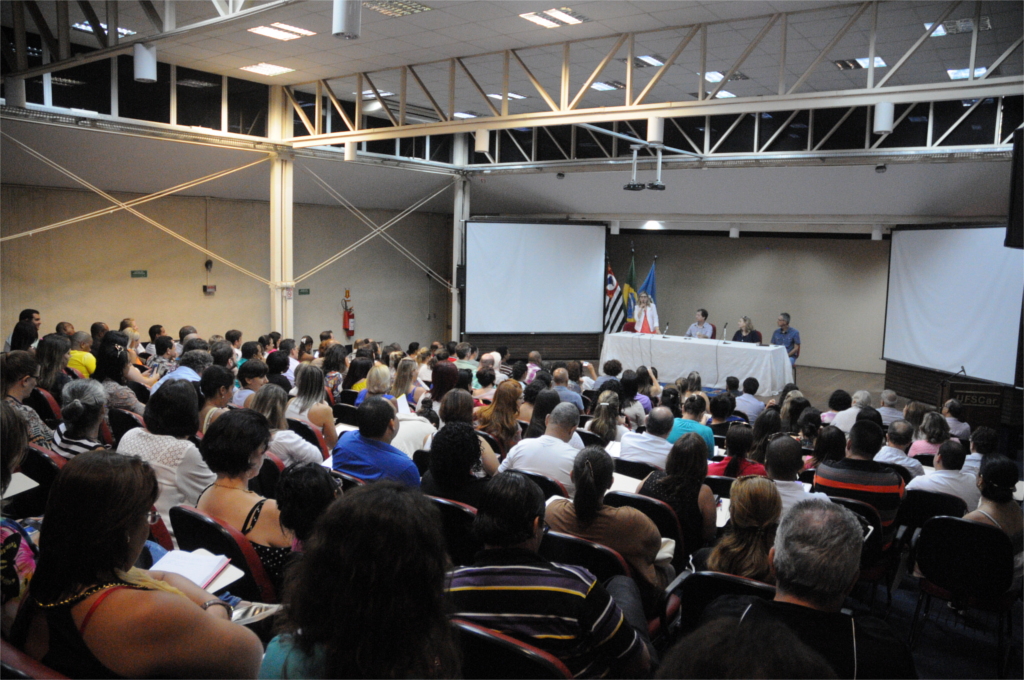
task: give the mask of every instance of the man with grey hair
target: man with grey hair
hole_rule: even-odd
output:
[[[704,621],[725,618],[756,621],[769,621],[786,625],[806,644],[821,655],[840,678],[916,678],[917,674],[910,651],[902,638],[883,620],[868,614],[847,615],[840,611],[846,597],[858,580],[863,532],[858,518],[846,508],[826,500],[812,499],[799,502],[782,519],[769,555],[776,586],[775,600],[769,602],[753,596],[722,596],[712,603],[704,613]]]
[[[624,434],[621,439],[619,459],[644,463],[665,469],[668,456],[672,448],[672,444],[666,441],[674,424],[674,418],[670,408],[660,406],[652,409],[646,420],[646,430],[642,433],[631,432]]]
[[[851,407],[840,412],[836,415],[831,424],[839,429],[848,435],[857,418],[857,416],[862,408],[868,407],[872,407],[872,398],[870,392],[862,390],[858,390],[852,396],[852,403]]]
[[[971,428],[969,424],[960,420],[963,416],[963,408],[960,402],[956,399],[949,399],[943,404],[942,413],[946,420],[949,426],[951,436],[959,439],[965,443],[969,441],[971,434]]]
[[[499,468],[498,473],[511,469],[543,475],[561,482],[565,487],[570,497],[574,496],[575,489],[571,475],[578,450],[569,443],[576,431],[579,421],[579,408],[568,402],[561,402],[545,419],[546,432],[542,436],[521,441],[512,448]]]
[[[886,434],[886,443],[874,457],[874,461],[902,466],[910,471],[913,477],[925,474],[922,464],[914,458],[909,457],[906,453],[913,441],[914,429],[909,422],[901,418],[889,424]]]
[[[880,396],[882,405],[877,409],[882,418],[883,425],[887,427],[893,422],[903,418],[902,410],[895,408],[898,398],[898,396],[895,391],[888,389],[882,391]]]
[[[184,380],[198,384],[201,380],[202,373],[213,364],[213,356],[207,351],[194,349],[185,352],[178,361],[178,368],[166,375],[154,384],[151,390],[151,394],[156,392],[165,382],[173,380]]]
[[[790,326],[790,314],[784,312],[779,314],[777,321],[778,328],[773,333],[770,343],[772,345],[777,345],[785,347],[790,363],[795,366],[795,361],[799,357],[801,345],[801,340],[799,331]]]

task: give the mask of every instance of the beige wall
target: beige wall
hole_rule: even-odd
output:
[[[637,284],[644,282],[654,256],[658,255],[657,278],[658,309],[662,328],[668,321],[671,334],[683,334],[693,321],[697,307],[706,308],[719,333],[728,321],[730,340],[741,315],[748,315],[768,343],[779,312],[791,313],[793,327],[800,331],[803,344],[798,365],[883,373],[886,365],[881,359],[887,285],[889,241],[794,238],[743,237],[739,239],[655,232],[647,233],[625,233],[607,238],[614,274],[622,281],[628,271],[631,241],[635,247]]]
[[[133,316],[144,335],[150,324],[161,323],[174,335],[181,325],[192,324],[205,336],[238,327],[249,340],[269,331],[269,291],[266,285],[215,261],[208,283],[218,285],[215,296],[204,296],[201,286],[207,283],[206,256],[122,211],[69,226],[0,244],[0,325],[6,335],[13,327],[22,308],[31,307],[42,311],[43,332],[52,332],[58,321],[70,321],[81,331],[97,320],[115,326],[124,317]],[[301,284],[311,295],[295,297],[296,333],[314,336],[329,327],[341,338],[340,301],[347,286],[352,292],[360,335],[405,343],[445,337],[447,300],[442,289],[379,237]],[[181,197],[167,197],[140,207],[142,213],[246,269],[269,279],[269,206],[263,202]],[[5,237],[110,205],[92,193],[61,189],[3,186],[0,192],[0,231]],[[367,233],[367,229],[341,207],[298,205],[294,208],[295,272],[298,276]],[[400,242],[442,274],[450,271],[451,217],[416,212],[388,231]],[[395,215],[390,211],[369,211],[368,216],[379,223]],[[148,278],[131,279],[130,271],[147,269]],[[427,320],[428,294],[433,318]],[[123,201],[136,195],[114,194]]]

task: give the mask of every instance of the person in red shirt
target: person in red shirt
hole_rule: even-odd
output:
[[[746,475],[757,475],[766,476],[766,471],[763,465],[747,459],[746,456],[753,444],[753,438],[752,429],[749,424],[742,422],[731,423],[726,436],[726,447],[727,455],[725,459],[719,462],[709,463],[707,475],[725,476],[734,478]]]

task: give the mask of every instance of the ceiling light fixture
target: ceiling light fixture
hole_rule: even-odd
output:
[[[520,17],[546,28],[556,28],[563,25],[559,22],[536,13],[526,13],[520,15]]]
[[[551,9],[543,11],[545,14],[563,23],[563,24],[572,25],[583,23],[583,20],[560,9]]]
[[[78,86],[85,85],[88,84],[84,81],[79,80],[62,76],[52,75],[51,74],[50,79],[52,85],[65,86]]]
[[[477,118],[479,114],[471,112],[455,112],[453,115],[454,118],[463,119]]]
[[[361,13],[362,3],[358,0],[333,0],[332,34],[336,37],[348,40],[358,39],[361,31]]]
[[[76,30],[87,33],[93,33],[91,25],[87,23],[74,23],[71,27]],[[123,27],[118,27],[117,32],[122,37],[136,35],[136,31],[131,30]],[[105,31],[107,31],[107,24],[99,23],[100,27]]]
[[[362,91],[362,96],[363,100],[371,100],[376,98],[372,89]],[[377,90],[382,98],[392,96],[396,93],[390,91],[382,90]],[[351,93],[354,95],[357,93],[353,92]]]
[[[417,2],[411,1],[383,0],[375,0],[361,3],[364,7],[390,17],[401,17],[424,12],[432,10],[432,8]]]
[[[720,82],[725,78],[724,74],[718,71],[707,71],[704,75],[705,80],[712,83],[716,83]],[[735,71],[729,79],[731,81],[749,80],[749,77],[741,72]]]
[[[589,18],[567,7],[563,7],[546,10],[542,12],[532,12],[520,14],[520,17],[546,28],[555,28],[568,25],[574,25],[589,22]]]
[[[625,89],[625,84],[618,81],[595,81],[590,88],[598,91],[611,91]]]
[[[834,60],[834,62],[839,70],[852,70],[867,69],[870,63],[868,57],[863,58],[847,59]],[[875,68],[885,68],[888,66],[881,57],[875,55],[874,62]]]
[[[664,230],[664,224],[659,221],[650,220],[645,222],[641,229],[648,230]]]
[[[295,71],[293,70],[295,69],[264,63],[257,64],[239,68],[243,70],[266,76],[276,76]]]
[[[664,65],[664,58],[657,55],[643,55],[636,58],[650,66],[660,67]]]
[[[287,41],[315,35],[317,34],[314,32],[280,23],[275,23],[268,26],[259,26],[248,29],[248,31],[257,34],[283,41]]]
[[[969,33],[973,32],[974,28],[973,18],[961,18],[963,19],[948,20],[939,25],[931,35],[932,38],[962,33]],[[992,30],[990,16],[982,16],[980,20],[979,27],[980,31]],[[926,30],[931,29],[934,23],[923,23]]]
[[[188,87],[198,89],[211,88],[220,86],[220,82],[216,83],[191,78],[189,79],[180,79],[176,81],[177,86]]]
[[[961,69],[948,69],[946,72],[951,80],[964,80],[969,78],[970,72],[969,68],[965,68]],[[985,75],[987,72],[987,67],[976,67],[974,73],[974,77],[978,78]]]
[[[523,100],[529,97],[522,95],[512,92],[507,93],[508,100]],[[487,94],[487,97],[498,100],[502,100],[502,94],[498,93]]]

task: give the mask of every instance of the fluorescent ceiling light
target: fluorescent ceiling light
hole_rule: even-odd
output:
[[[178,86],[195,88],[197,89],[217,87],[220,86],[220,83],[212,83],[212,82],[195,79],[181,79],[176,81]]]
[[[433,9],[416,1],[378,0],[362,2],[363,7],[372,10],[390,17],[400,17],[432,10]]]
[[[720,82],[724,79],[724,75],[720,72],[716,71],[709,71],[704,74],[704,78],[709,82],[715,83]]]
[[[570,25],[583,23],[583,21],[575,16],[571,15],[560,9],[550,9],[543,12],[553,18],[560,21],[565,24]]]
[[[303,37],[301,35],[269,26],[259,26],[248,29],[249,32],[271,38],[283,41],[287,41],[297,39]]]
[[[942,23],[931,35],[931,37],[940,37],[948,35],[967,33],[972,33],[974,29],[974,23],[973,18],[960,18],[962,19],[948,20]],[[979,31],[987,31],[992,29],[991,21],[989,16],[982,16],[980,20],[979,27]],[[932,28],[933,23],[924,23],[925,30]]]
[[[508,100],[522,100],[528,98],[526,96],[511,92],[508,92]],[[487,94],[487,97],[498,100],[502,100],[502,94],[498,93]]]
[[[265,63],[256,64],[240,68],[244,70],[266,76],[276,76],[295,71],[294,69]]]
[[[649,65],[659,67],[664,65],[664,59],[657,55],[643,55],[636,58],[643,62]]]
[[[946,36],[947,34],[944,25],[940,25],[931,35],[932,38]],[[934,23],[931,22],[923,24],[926,30],[931,29]]]
[[[951,80],[959,80],[968,79],[970,74],[969,68],[965,68],[961,69],[948,69],[947,74]],[[987,71],[987,67],[975,67],[974,77],[977,78],[985,75]]]
[[[466,119],[475,118],[479,116],[474,113],[470,112],[454,112],[453,117],[460,119]]]
[[[846,59],[835,60],[834,63],[840,70],[856,70],[869,68],[869,58],[865,57],[864,58]],[[881,57],[875,55],[874,64],[875,68],[884,68],[888,66]]]
[[[611,91],[625,89],[625,84],[614,80],[612,81],[596,81],[591,85],[591,89],[594,89],[598,91]]]
[[[93,33],[91,25],[87,23],[81,22],[72,24],[72,28],[87,33]],[[136,35],[136,31],[131,30],[123,27],[118,27],[117,31],[119,35],[123,37],[126,36]],[[107,31],[107,25],[100,22],[100,27],[105,31]]]
[[[888,66],[880,56],[874,56],[874,68],[885,68]],[[854,59],[860,66],[862,68],[866,69],[869,65],[869,58],[865,57],[866,58],[860,58]]]
[[[62,76],[52,75],[50,77],[51,84],[62,86],[78,86],[88,84],[84,81]]]
[[[561,26],[562,24],[554,20],[545,17],[536,13],[526,13],[520,15],[520,17],[546,28],[556,28]]]
[[[372,99],[376,99],[372,89],[362,91],[362,98],[365,100]],[[385,97],[392,96],[396,93],[390,91],[382,90],[378,91],[382,98]],[[353,92],[352,94],[354,95],[357,93]]]
[[[736,97],[736,95],[728,91],[722,90],[717,93],[716,98],[732,98]]]
[[[648,221],[640,228],[646,230],[663,230],[664,226],[662,222],[651,220],[653,221]]]
[[[315,32],[304,29],[279,22],[271,23],[271,26],[283,30],[298,34],[299,35],[305,37],[316,35]]]

